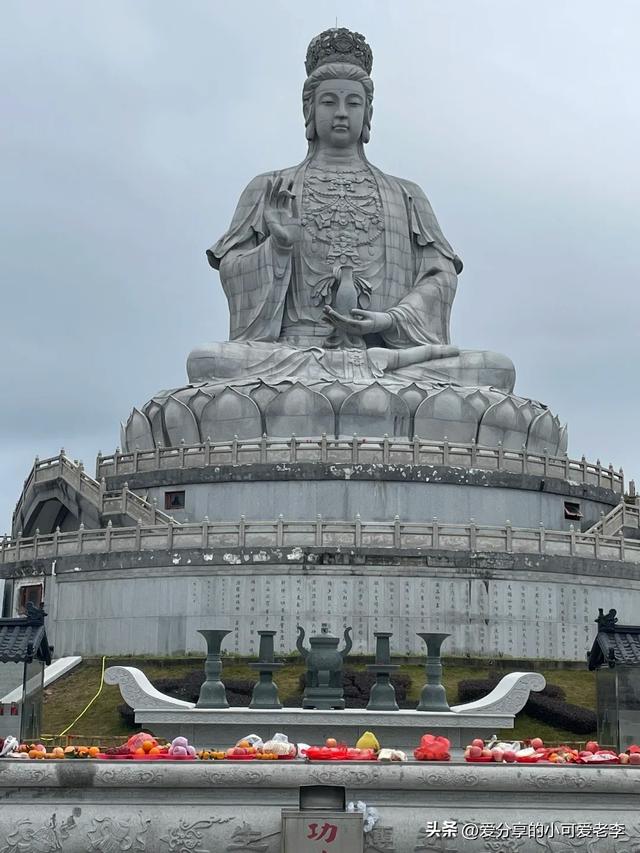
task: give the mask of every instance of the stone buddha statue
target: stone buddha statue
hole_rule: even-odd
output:
[[[135,408],[122,429],[122,446],[131,449],[234,439],[251,439],[261,436],[385,436],[455,441],[563,454],[566,450],[566,430],[544,404],[512,395],[516,371],[508,357],[491,352],[460,349],[450,343],[450,314],[462,263],[442,233],[425,194],[415,183],[385,174],[369,162],[364,153],[371,131],[373,94],[372,53],[363,36],[345,29],[329,29],[313,39],[308,49],[302,102],[309,153],[299,165],[257,176],[243,191],[229,229],[207,253],[210,265],[219,272],[230,311],[230,341],[199,346],[188,355],[188,386],[159,392],[140,409]]]
[[[425,194],[415,183],[385,174],[366,159],[364,148],[370,137],[373,99],[372,53],[363,36],[343,28],[327,30],[312,40],[307,52],[303,102],[308,152],[302,164],[253,178],[242,194],[229,229],[207,253],[210,265],[218,270],[230,310],[230,342],[200,346],[188,356],[188,373],[191,383],[229,384],[292,380],[314,385],[338,380],[358,385],[378,380],[392,387],[412,381],[428,388],[444,384],[491,387],[511,393],[516,373],[509,358],[492,352],[461,350],[449,343],[450,312],[462,263],[443,235]]]

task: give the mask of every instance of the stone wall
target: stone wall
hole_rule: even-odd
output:
[[[426,629],[451,632],[444,653],[491,657],[544,658],[583,660],[593,638],[593,616],[599,607],[617,609],[621,621],[633,622],[640,600],[640,570],[635,564],[581,557],[436,550],[426,554],[369,549],[255,548],[210,551],[193,548],[169,553],[148,551],[67,557],[56,560],[55,577],[46,577],[46,603],[49,613],[49,632],[58,654],[107,655],[204,653],[204,643],[197,630],[214,625],[234,630],[225,643],[227,652],[256,654],[258,628],[277,629],[276,651],[283,654],[294,649],[296,624],[302,624],[313,633],[324,620],[337,632],[349,623],[354,629],[355,651],[373,653],[375,630],[394,630],[393,649],[397,652],[424,652],[415,633]],[[50,571],[45,561],[41,562],[41,571]]]

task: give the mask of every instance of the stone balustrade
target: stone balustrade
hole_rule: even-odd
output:
[[[472,521],[465,524],[442,523],[435,519],[426,523],[404,523],[398,518],[391,522],[366,522],[357,517],[351,521],[329,521],[319,517],[313,521],[288,521],[281,518],[274,521],[248,521],[241,517],[237,523],[204,521],[200,523],[144,525],[123,528],[112,526],[102,529],[80,529],[76,531],[0,540],[0,564],[84,554],[191,549],[283,548],[398,549],[421,551],[439,550],[518,554],[569,556],[640,563],[640,540],[626,539],[621,535],[609,537],[593,532],[549,530],[544,528],[516,528],[508,523],[503,526],[478,525]],[[235,555],[229,555],[230,562],[241,562]],[[297,559],[293,549],[291,559]]]
[[[221,465],[269,464],[305,462],[316,462],[328,464],[366,464],[447,466],[550,477],[609,489],[619,494],[624,493],[624,475],[622,470],[596,463],[543,453],[484,446],[472,442],[468,444],[447,441],[426,441],[417,437],[411,440],[386,437],[378,440],[354,436],[349,439],[334,439],[324,435],[316,439],[292,437],[286,440],[267,437],[221,442],[206,441],[202,443],[116,453],[108,456],[99,455],[96,464],[96,478],[163,470],[199,468]]]

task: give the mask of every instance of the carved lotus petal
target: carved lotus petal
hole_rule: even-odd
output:
[[[560,456],[566,456],[568,449],[568,430],[567,423],[560,428],[559,434],[559,438],[557,454]]]
[[[200,436],[197,423],[193,414],[186,404],[180,401],[172,394],[168,399],[164,407],[164,419],[168,438],[170,446],[178,446],[183,440],[187,445],[200,443]]]
[[[496,447],[500,441],[505,449],[516,450],[521,450],[527,439],[528,425],[522,412],[512,397],[506,395],[501,401],[493,404],[489,407],[482,418],[478,432],[478,444],[490,447]]]
[[[230,441],[236,436],[240,439],[259,438],[262,433],[262,420],[259,408],[254,400],[230,387],[226,387],[216,398],[207,403],[202,412],[200,420],[202,433],[215,441]]]
[[[427,440],[441,441],[446,437],[450,441],[465,443],[469,443],[475,439],[478,425],[478,416],[476,410],[463,395],[459,390],[452,387],[445,387],[423,400],[418,407],[414,419],[414,433]]]
[[[143,410],[150,422],[153,437],[156,446],[168,446],[169,442],[165,429],[163,407],[156,400],[152,399],[149,403],[146,404]]]
[[[268,404],[265,411],[266,433],[271,437],[289,437],[293,434],[304,437],[318,436],[324,433],[333,434],[335,417],[331,404],[325,396],[301,384],[296,384],[283,391]]]
[[[191,396],[187,403],[189,407],[198,421],[204,408],[214,397],[214,395],[205,391],[201,388],[198,388]]]
[[[124,429],[125,439],[126,446],[130,452],[137,449],[142,450],[154,449],[155,445],[149,420],[140,410],[134,407]]]
[[[268,405],[280,392],[278,388],[261,381],[259,385],[253,389],[249,394],[250,398],[255,402],[261,412],[265,411]]]
[[[412,383],[408,386],[398,391],[398,395],[407,405],[412,416],[414,415],[421,402],[428,396],[428,392],[421,388],[416,383]]]
[[[408,405],[397,395],[375,382],[369,386],[353,393],[345,399],[340,409],[338,430],[341,436],[349,437],[354,434],[367,437],[381,437],[386,434],[392,437],[407,437],[410,423],[410,415]]]
[[[321,388],[321,392],[330,402],[336,415],[337,415],[344,400],[351,394],[353,389],[352,389],[337,380]]]
[[[557,422],[549,410],[545,410],[534,418],[530,425],[527,442],[527,449],[533,453],[542,453],[546,450],[551,456],[556,454],[560,436]]]

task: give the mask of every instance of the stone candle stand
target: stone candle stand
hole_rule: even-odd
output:
[[[229,708],[225,687],[220,678],[222,670],[221,651],[222,640],[232,631],[215,629],[197,631],[204,637],[207,644],[207,655],[205,663],[205,680],[202,685],[196,707],[210,709]]]
[[[416,634],[422,638],[427,647],[426,674],[428,680],[421,693],[420,701],[417,707],[417,711],[426,711],[447,712],[451,710],[447,702],[445,689],[442,683],[441,647],[444,640],[451,635],[447,633],[425,632]]]
[[[390,674],[400,667],[391,663],[390,648],[390,638],[393,632],[373,632],[376,639],[376,651],[374,664],[367,665],[366,670],[376,675],[376,682],[371,688],[369,701],[366,707],[367,711],[398,711],[399,707],[396,700],[395,690],[390,681]]]
[[[283,664],[274,662],[274,637],[277,632],[270,630],[259,630],[260,641],[259,648],[259,660],[248,665],[259,672],[259,681],[255,684],[252,694],[252,698],[249,708],[265,710],[274,709],[281,709],[282,705],[279,700],[277,685],[273,682],[273,672],[281,668]]]

